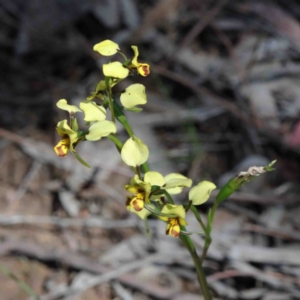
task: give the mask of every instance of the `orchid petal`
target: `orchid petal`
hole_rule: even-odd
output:
[[[80,107],[84,112],[84,116],[85,114],[84,120],[88,122],[101,121],[105,120],[106,118],[106,111],[104,107],[102,106],[97,105],[95,102],[89,100],[85,100],[80,103]]]
[[[94,45],[93,50],[100,53],[101,55],[106,56],[110,56],[116,54],[120,49],[119,50],[119,45],[114,42],[110,40],[105,40],[101,42]]]
[[[123,66],[120,62],[111,62],[111,63],[103,65],[103,74],[108,77],[111,77],[123,79],[127,77],[129,73],[129,70]]]
[[[146,162],[149,156],[149,152],[148,148],[142,141],[142,140],[134,136],[133,136],[127,140],[123,146],[121,152],[121,156],[124,163],[135,168],[136,167]]]
[[[125,92],[121,94],[120,99],[120,100],[122,104],[125,108],[130,109],[138,105],[146,104],[147,103],[147,99],[145,91],[145,86],[141,84],[133,84],[126,88]]]
[[[70,105],[68,104],[66,99],[62,99],[60,100],[56,103],[56,105],[57,107],[63,110],[67,111],[71,114],[75,114],[77,112],[81,112],[81,110],[74,105]]]
[[[94,124],[90,126],[89,131],[85,138],[90,141],[94,141],[99,140],[103,137],[107,136],[112,133],[116,133],[116,131],[117,129],[115,124],[111,121],[104,120],[104,121],[94,123]]]
[[[189,195],[189,200],[192,201],[193,205],[199,205],[204,203],[209,199],[211,191],[215,189],[216,187],[217,186],[213,183],[208,181],[203,181],[201,182],[190,190]]]

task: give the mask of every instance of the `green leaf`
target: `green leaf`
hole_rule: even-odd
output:
[[[260,174],[274,170],[273,166],[276,162],[276,160],[274,160],[268,165],[262,168],[263,167],[253,167],[249,168],[247,172],[242,172],[236,176],[230,179],[227,184],[224,185],[220,190],[216,198],[217,203],[219,204],[226,199],[234,192],[239,189],[240,189],[243,184],[252,180],[256,178]],[[252,171],[255,170],[259,170],[259,173],[255,172]],[[260,170],[263,169],[263,171]]]
[[[131,107],[133,108],[125,108],[126,112],[127,111],[138,113],[142,111],[144,109],[136,107]]]
[[[275,170],[275,168],[273,168],[273,165],[278,161],[276,160],[273,161],[268,165],[264,167],[264,169],[266,172]]]
[[[104,91],[106,88],[106,84],[104,80],[102,80],[99,82],[98,83],[96,87],[96,93],[101,92],[99,91]]]
[[[206,234],[202,231],[188,231],[180,230],[180,234],[188,236],[188,235],[197,234]]]
[[[146,219],[144,219],[145,228],[147,236],[150,240],[151,237],[150,229],[147,217]]]
[[[220,203],[229,197],[239,186],[236,181],[237,181],[237,178],[235,177],[231,179],[230,178],[229,182],[222,187],[216,197],[216,200],[218,204]]]
[[[212,211],[213,210],[209,209],[207,217],[209,219],[207,219],[209,226],[208,226],[209,228],[212,222]]]
[[[79,156],[77,152],[72,152],[78,161],[83,165],[89,168],[91,168],[91,166],[87,163]]]
[[[159,191],[160,190],[160,186],[154,185],[152,185],[151,188],[151,192],[155,191]]]
[[[194,205],[191,205],[190,210],[191,208],[191,210],[194,214],[198,222],[204,231],[205,232],[206,232],[206,228],[204,223],[203,222],[199,213],[197,209]]]
[[[38,297],[34,290],[28,285],[23,281],[17,277],[17,276],[4,266],[2,265],[0,265],[0,272],[7,276],[16,282],[19,287],[29,296],[31,296],[35,298],[36,299],[38,299]]]

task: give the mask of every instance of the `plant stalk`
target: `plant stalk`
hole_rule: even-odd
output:
[[[212,300],[212,296],[206,280],[206,279],[202,265],[202,263],[197,253],[194,245],[189,236],[180,235],[180,239],[189,251],[194,263],[196,270],[197,274],[197,278],[203,294],[204,299],[207,300]]]

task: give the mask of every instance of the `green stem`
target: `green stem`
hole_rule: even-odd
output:
[[[142,180],[142,179],[139,166],[136,166],[135,170],[137,175],[138,175],[139,179]]]
[[[201,262],[203,262],[206,257],[208,251],[212,240],[211,237],[210,232],[211,234],[212,225],[217,207],[218,207],[218,203],[216,202],[215,202],[210,212],[209,211],[209,216],[208,221],[207,228],[205,232],[205,242],[203,252],[201,258]]]
[[[134,134],[133,131],[130,125],[129,124],[127,119],[123,112],[121,107],[115,102],[113,103],[115,114],[117,119],[123,126],[131,138]]]
[[[134,133],[126,117],[123,112],[122,108],[115,102],[113,102],[114,109],[116,116],[117,120],[121,123],[129,135],[130,137],[134,136]],[[149,168],[147,163],[143,163],[142,166],[144,173],[145,173],[149,171]]]
[[[143,168],[143,172],[145,173],[149,171],[149,167],[147,163],[146,162],[140,166]]]
[[[117,52],[125,59],[123,60],[127,61],[128,60],[124,53],[123,53],[120,51]]]
[[[167,198],[171,204],[174,204],[174,202],[172,198],[169,193],[165,190],[163,192],[164,194]]]
[[[192,201],[190,200],[185,208],[185,211],[188,212],[188,211],[191,207],[192,203]]]
[[[109,105],[111,113],[111,116],[112,122],[116,123],[115,122],[115,115],[113,102],[114,102],[112,98],[112,92],[110,84],[110,77],[105,77],[105,79],[106,88],[108,95]]]
[[[207,229],[203,221],[202,220],[200,215],[197,209],[194,205],[191,205],[191,210],[194,214],[201,227],[207,236]]]
[[[206,280],[206,279],[202,265],[202,263],[197,253],[194,245],[189,236],[181,235],[180,234],[180,239],[185,246],[188,250],[189,251],[195,265],[197,274],[197,278],[203,294],[205,300],[212,300],[212,296]]]
[[[112,94],[111,87],[109,87],[109,102],[111,114],[111,118],[113,123],[115,123],[115,116],[113,103]]]
[[[202,264],[205,259],[209,248],[211,243],[211,240],[210,233],[208,234],[206,234],[205,239],[205,243],[204,247],[200,261],[201,261]]]
[[[215,213],[218,206],[218,203],[215,201],[213,206],[211,210],[209,215],[207,227],[209,232],[211,231],[212,224],[214,219]]]
[[[119,152],[121,152],[121,150],[123,146],[122,142],[114,135],[112,134],[108,135],[107,138],[111,140],[116,146]]]

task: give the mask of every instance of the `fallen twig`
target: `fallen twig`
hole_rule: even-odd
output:
[[[65,228],[68,227],[99,227],[108,229],[117,228],[130,228],[135,227],[139,224],[137,219],[117,220],[107,220],[99,218],[78,219],[66,218],[53,217],[43,216],[36,216],[14,215],[0,215],[0,225],[4,226],[25,225],[51,225]]]

